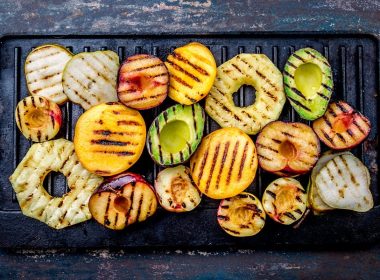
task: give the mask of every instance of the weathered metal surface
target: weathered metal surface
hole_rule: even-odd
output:
[[[379,35],[380,19],[379,15],[380,5],[379,1],[358,0],[338,1],[329,0],[317,1],[190,1],[183,0],[151,1],[89,1],[72,0],[68,1],[52,1],[2,0],[0,4],[0,34],[37,34],[142,33],[150,33],[236,31],[334,31],[367,32]],[[95,277],[100,279],[129,278],[170,278],[224,278],[231,279],[235,278],[324,279],[380,279],[379,263],[380,247],[374,247],[363,250],[354,250],[346,245],[347,251],[336,252],[331,250],[319,251],[229,251],[225,248],[210,252],[186,250],[174,252],[138,253],[120,252],[112,253],[102,250],[95,250],[73,253],[66,251],[20,251],[16,253],[7,251],[0,251],[0,278],[48,278],[48,275],[69,279],[84,279]],[[372,143],[373,147],[378,148],[377,143]]]

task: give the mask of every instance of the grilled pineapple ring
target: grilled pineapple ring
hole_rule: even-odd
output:
[[[32,145],[27,154],[10,177],[10,181],[16,194],[21,209],[24,215],[34,218],[49,225],[51,228],[59,229],[85,221],[92,218],[88,208],[88,201],[93,192],[102,182],[103,178],[90,173],[80,164],[74,151],[74,146],[72,142],[64,139],[59,139]],[[61,197],[53,197],[44,189],[43,184],[44,179],[50,171],[60,172],[66,177],[70,191]]]
[[[277,119],[280,115],[286,99],[284,93],[282,75],[281,73],[268,57],[262,54],[240,54],[218,67],[216,80],[209,94],[206,99],[206,104],[205,108],[208,114],[222,127],[236,127],[251,135],[257,134],[266,124]],[[254,87],[256,91],[256,98],[254,103],[246,107],[236,107],[233,100],[233,95],[241,86],[246,84]]]

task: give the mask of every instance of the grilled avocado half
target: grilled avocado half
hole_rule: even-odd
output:
[[[317,51],[311,48],[304,48],[298,50],[291,55],[285,65],[283,74],[284,78],[284,82],[285,92],[291,104],[296,111],[303,119],[310,120],[314,120],[322,116],[326,110],[333,90],[333,83],[331,66],[325,57]]]
[[[163,166],[173,166],[187,161],[197,148],[202,138],[203,134],[205,119],[204,109],[198,104],[194,104],[189,106],[177,104],[169,108],[158,115],[150,127],[148,132],[147,147],[149,154],[156,163]]]

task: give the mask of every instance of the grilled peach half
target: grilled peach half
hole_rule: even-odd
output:
[[[218,209],[217,218],[219,224],[224,231],[229,234],[236,237],[244,237],[256,235],[261,231],[265,224],[266,215],[260,200],[252,194],[245,192],[243,192],[231,198],[225,199],[221,201]]]
[[[40,96],[29,96],[19,102],[16,108],[15,115],[16,122],[19,129],[26,138],[35,142],[42,142],[54,138],[59,131],[62,123],[62,114],[58,105],[52,101]]]
[[[165,169],[158,173],[154,186],[158,197],[159,202],[163,208],[169,211],[174,212],[186,212],[190,211],[194,209],[198,206],[201,201],[202,194],[197,188],[191,178],[190,172],[189,168],[182,165]]]
[[[121,173],[129,168],[138,160],[142,153],[145,144],[146,132],[146,128],[144,120],[140,113],[134,109],[128,108],[120,103],[111,102],[94,106],[81,115],[77,122],[75,129],[74,141],[75,151],[80,161],[85,168],[91,172],[103,176],[110,176]]]
[[[256,142],[258,158],[260,166],[267,171],[282,176],[294,176],[305,173],[311,170],[319,158],[320,148],[318,137],[310,127],[302,123],[276,121],[266,125],[259,135]]]
[[[329,147],[335,150],[342,150],[352,148],[361,143],[369,134],[371,127],[370,121],[363,115],[357,111],[344,101],[340,101],[329,104],[329,105],[325,115],[313,122],[313,129],[323,143],[324,143]]]
[[[128,58],[124,61],[119,71],[118,96],[120,101],[127,106],[139,110],[149,109],[160,105],[166,98],[169,86],[169,73],[164,63],[157,57],[146,54],[138,54],[140,55],[135,55]]]
[[[89,209],[94,219],[101,224],[108,228],[115,230],[120,230],[131,224],[144,221],[145,220],[154,214],[157,208],[157,201],[155,193],[152,186],[140,175],[132,173],[124,173],[122,174],[108,178],[103,182],[91,197],[89,201]]]

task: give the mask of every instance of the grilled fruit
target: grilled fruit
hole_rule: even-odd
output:
[[[317,189],[315,185],[315,180],[316,176],[329,160],[333,159],[336,156],[343,154],[352,154],[348,152],[336,153],[332,153],[332,151],[327,151],[329,152],[324,153],[317,162],[311,173],[309,181],[308,190],[308,207],[312,209],[315,214],[321,213],[329,210],[333,210],[333,208],[332,208],[325,203],[320,196]]]
[[[271,61],[268,57],[262,54],[240,54],[218,67],[216,80],[206,100],[205,110],[221,127],[235,127],[239,128],[248,134],[256,134],[268,123],[277,119],[280,115],[286,99],[283,89],[283,81],[281,73]],[[256,91],[256,95],[255,102],[251,105],[244,107],[236,107],[233,100],[233,95],[244,84],[254,87]]]
[[[92,218],[88,208],[88,201],[92,193],[101,183],[104,179],[89,172],[80,164],[74,151],[74,145],[69,140],[59,139],[41,143],[33,144],[10,178],[10,181],[16,194],[20,207],[24,215],[31,217],[45,223],[54,229],[59,229],[85,221]],[[66,178],[70,191],[61,197],[53,197],[44,189],[43,184],[44,179],[50,171],[61,172]]]
[[[320,196],[325,203],[331,207],[337,209],[345,209],[360,212],[365,212],[373,208],[373,198],[369,188],[370,184],[370,176],[368,170],[359,159],[352,155],[348,154],[343,154],[335,157],[327,162],[325,166],[320,171],[316,177],[315,181],[316,187]]]
[[[158,115],[150,127],[148,132],[147,147],[149,153],[153,160],[160,165],[167,166],[175,165],[187,161],[197,148],[203,136],[205,117],[202,107],[198,104],[187,106],[177,104],[169,108]]]
[[[307,195],[304,189],[300,183],[296,180],[292,178],[279,178],[272,182],[268,186],[264,192],[262,199],[263,208],[270,218],[277,222],[285,225],[289,225],[297,221],[302,217],[306,210],[307,199]]]
[[[42,45],[30,52],[26,59],[25,66],[25,76],[28,89],[31,94],[44,97],[58,104],[62,104],[67,101],[67,97],[63,90],[62,81],[62,73],[68,61],[72,58],[73,54],[67,50],[63,46],[55,45]]]
[[[86,169],[95,174],[106,176],[111,176],[123,172],[132,166],[140,157],[145,144],[146,130],[144,119],[138,111],[126,107],[119,103],[104,103],[94,107],[82,114],[78,120],[75,128],[74,143],[76,152],[80,161]]]
[[[310,127],[301,123],[290,123],[279,121],[268,124],[260,133],[256,142],[258,156],[260,165],[263,169],[281,176],[294,176],[308,172],[314,166],[318,159],[320,150],[320,146],[318,138]]]
[[[333,83],[331,66],[324,56],[317,51],[310,48],[304,48],[298,50],[290,56],[284,68],[284,82],[286,95],[294,109],[303,119],[310,120],[315,120],[323,115],[329,102],[333,88]]]
[[[324,142],[328,147],[337,150],[348,149],[356,146],[362,142],[369,134],[371,127],[369,120],[359,112],[354,109],[344,101],[339,101],[330,104],[324,116],[318,119],[313,122],[313,129],[323,143]]]
[[[55,103],[43,97],[33,96],[29,96],[19,102],[16,108],[15,115],[16,122],[19,129],[26,138],[35,142],[41,142],[49,140],[55,137],[57,133],[58,133],[62,123],[62,114],[59,106]]]
[[[201,192],[209,197],[216,199],[220,199],[232,197],[245,190],[253,182],[257,168],[257,158],[255,145],[249,136],[239,129],[235,128],[224,128],[215,131],[208,135],[202,140],[201,144],[195,154],[191,157],[190,164],[192,177]]]
[[[182,165],[179,166],[162,170],[158,175],[155,181],[155,189],[160,203],[163,208],[169,211],[174,212],[187,212],[192,210],[198,206],[201,201],[201,194],[195,185],[191,178],[189,168]]]
[[[89,208],[92,215],[95,220],[106,227],[115,230],[122,230],[127,226],[137,222],[142,222],[154,214],[157,208],[157,200],[153,188],[142,176],[132,173],[124,173],[119,175],[106,179],[92,196],[89,201]]]
[[[169,76],[168,71],[163,62],[157,57],[145,54],[138,54],[140,55],[135,55],[128,58],[124,61],[119,71],[118,96],[120,101],[127,106],[139,110],[149,109],[160,105],[165,100],[168,90]]]
[[[62,80],[64,92],[72,102],[79,104],[86,110],[97,104],[108,102],[118,101],[116,87],[119,64],[119,58],[117,54],[112,51],[106,50],[108,51],[100,51],[85,53],[80,53],[74,56],[67,64],[63,73]]]
[[[215,79],[216,73],[216,63],[213,55],[207,47],[197,42],[193,42],[175,49],[173,53],[169,55],[165,64],[169,72],[170,76],[169,97],[179,103],[186,105],[190,105],[199,101],[208,94]]]
[[[219,224],[224,231],[229,234],[236,237],[246,237],[258,234],[264,226],[266,217],[265,212],[259,199],[252,194],[245,192],[243,192],[231,198],[225,199],[221,201],[218,209],[217,218]]]

